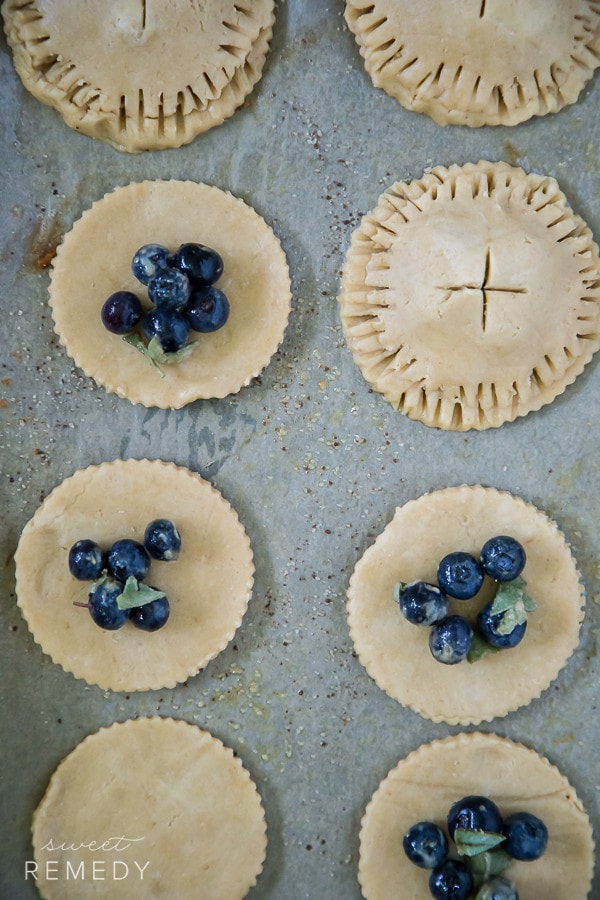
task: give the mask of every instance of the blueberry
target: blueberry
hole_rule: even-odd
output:
[[[219,278],[223,271],[223,261],[220,255],[213,249],[199,243],[187,243],[181,245],[175,255],[174,263],[176,267],[187,275],[192,284],[197,286],[214,284]]]
[[[170,264],[170,255],[168,249],[158,244],[147,244],[138,249],[133,258],[131,267],[134,275],[142,284],[147,285],[154,276],[160,271],[167,269]]]
[[[69,551],[68,562],[70,572],[76,578],[80,580],[95,580],[100,576],[105,566],[104,553],[98,544],[92,540],[88,539],[83,539],[74,543]]]
[[[148,294],[150,299],[156,306],[169,310],[180,310],[185,306],[190,294],[190,284],[186,275],[177,269],[167,269],[159,272],[148,282]]]
[[[483,883],[475,897],[475,900],[519,900],[519,895],[513,883],[507,879],[501,876],[495,876]]]
[[[432,625],[440,621],[448,615],[448,603],[447,599],[437,586],[420,581],[407,584],[400,592],[398,600],[401,611],[407,620],[413,624],[420,625]]]
[[[186,346],[189,336],[190,327],[186,318],[178,312],[168,310],[160,307],[150,310],[144,317],[142,323],[142,329],[148,340],[156,337],[163,352],[168,353],[176,352]]]
[[[484,578],[484,571],[480,562],[470,554],[462,551],[456,551],[445,556],[438,566],[437,579],[439,586],[446,594],[457,599],[468,599],[474,597],[482,586]]]
[[[500,535],[489,539],[484,545],[481,552],[481,562],[486,573],[496,581],[503,582],[514,580],[520,575],[524,568],[526,561],[526,555],[523,547],[517,540],[509,536]]]
[[[101,310],[101,319],[106,329],[112,333],[120,335],[131,334],[141,319],[143,310],[140,300],[134,293],[127,291],[116,291],[106,300]]]
[[[150,568],[150,556],[142,544],[134,540],[128,539],[122,539],[113,543],[109,549],[107,556],[108,566],[115,578],[124,583],[131,575],[139,581],[146,577]]]
[[[210,285],[196,288],[192,291],[184,309],[184,313],[194,331],[205,333],[214,332],[222,327],[226,322],[229,316],[230,308],[229,302],[222,290]]]
[[[123,585],[117,580],[113,578],[106,578],[89,594],[88,607],[90,614],[94,622],[105,630],[117,630],[128,620],[128,610],[121,610],[117,604],[117,600],[123,589]]]
[[[506,838],[503,847],[510,856],[517,860],[530,861],[538,859],[544,852],[547,846],[548,834],[546,826],[539,818],[528,812],[518,812],[508,817],[505,822],[503,832]]]
[[[448,857],[448,840],[444,831],[432,822],[425,821],[413,825],[403,838],[403,847],[407,857],[413,863],[421,868],[432,869],[439,865]]]
[[[158,560],[169,561],[174,560],[178,557],[181,546],[181,538],[175,524],[170,520],[164,518],[160,518],[150,522],[146,529],[144,539],[144,546],[151,557]]]
[[[456,829],[473,830],[496,834],[502,834],[503,821],[501,814],[496,804],[487,797],[478,795],[468,795],[452,805],[448,814],[447,822],[449,834],[452,839]]]
[[[135,607],[129,610],[129,617],[135,626],[143,630],[151,632],[155,631],[163,627],[169,618],[170,608],[168,599],[165,595],[139,607]]]
[[[432,871],[429,880],[430,893],[435,900],[468,900],[473,887],[473,878],[467,866],[463,862],[449,859]]]
[[[493,600],[483,608],[478,615],[477,620],[478,627],[485,641],[492,646],[500,648],[511,648],[517,645],[523,639],[527,625],[527,620],[515,625],[512,631],[507,634],[503,634],[498,631],[503,619],[504,613],[491,614]]]
[[[429,647],[434,658],[439,662],[449,665],[453,665],[459,663],[465,659],[470,649],[473,636],[473,630],[471,625],[463,616],[451,615],[431,627],[429,639]]]

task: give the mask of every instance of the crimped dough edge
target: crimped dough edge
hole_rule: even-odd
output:
[[[129,87],[117,102],[106,96],[92,83],[77,63],[50,52],[52,39],[46,33],[43,12],[36,18],[36,1],[23,3],[18,0],[6,0],[3,9],[7,39],[12,49],[15,68],[26,89],[39,100],[57,110],[69,127],[88,136],[108,143],[119,151],[133,153],[179,147],[190,142],[200,134],[222,123],[238,109],[260,80],[272,37],[275,16],[273,0],[261,0],[260,8],[248,3],[235,5],[235,23],[222,23],[230,38],[217,41],[214,64],[206,64],[206,72],[196,72],[191,78],[183,78],[181,89],[171,95],[160,92],[157,98],[145,91],[143,86]]]
[[[58,247],[52,266],[48,298],[59,341],[79,368],[107,391],[144,406],[176,409],[194,401],[229,396],[249,385],[267,366],[283,340],[291,309],[291,283],[286,255],[275,232],[249,204],[229,192],[200,182],[172,180],[148,180],[117,187],[92,204],[77,220]],[[164,366],[162,379],[137,350],[105,330],[100,319],[101,304],[115,290],[132,290],[148,308],[147,289],[136,281],[131,272],[131,257],[143,243],[166,243],[176,249],[180,242],[195,241],[215,248],[225,260],[225,272],[216,285],[227,293],[232,308],[226,326],[211,334],[190,333],[190,344],[198,344],[191,356],[176,365]],[[90,249],[97,231],[107,234],[106,242]],[[90,278],[89,260],[92,253],[97,272]],[[120,226],[115,225],[113,217],[120,216]]]
[[[565,106],[575,103],[600,61],[600,5],[594,0],[576,0],[572,1],[571,32],[564,38],[564,23],[560,20],[566,0],[557,0],[549,22],[541,20],[544,9],[536,11],[521,6],[521,19],[505,30],[503,20],[491,18],[486,28],[482,19],[486,5],[477,0],[461,3],[460,10],[443,2],[424,0],[416,13],[413,3],[384,0],[346,0],[345,21],[356,39],[365,67],[375,86],[385,91],[407,109],[428,115],[439,125],[464,125],[472,127],[487,125],[515,125],[532,117],[556,113]],[[479,65],[475,65],[472,56],[473,45],[481,48]],[[428,34],[427,19],[434,15],[436,34]],[[516,53],[515,37],[522,34],[522,49]],[[502,54],[513,63],[502,65]],[[419,24],[416,15],[424,16],[424,23]],[[527,28],[523,28],[523,17],[527,17]]]
[[[464,484],[427,493],[396,508],[394,516],[358,560],[349,581],[347,600],[348,627],[359,660],[375,683],[392,698],[433,722],[454,725],[476,725],[504,716],[540,697],[566,664],[579,644],[579,633],[584,614],[585,596],[581,577],[564,535],[553,520],[532,504],[511,493],[491,487]],[[397,581],[423,580],[435,583],[437,566],[442,557],[456,549],[478,554],[484,541],[496,534],[510,534],[522,543],[528,557],[523,577],[538,608],[530,614],[526,635],[518,647],[487,655],[476,662],[448,666],[435,661],[428,650],[429,628],[410,624],[404,619],[392,594]],[[474,600],[450,602],[450,612],[467,616],[471,621],[494,593],[493,584],[488,578]],[[400,541],[404,530],[410,535],[407,542]],[[484,515],[494,519],[486,526]],[[554,655],[548,660],[548,645]]]
[[[546,758],[524,745],[492,733],[471,732],[457,734],[422,745],[403,759],[385,776],[367,804],[361,823],[358,879],[366,900],[389,900],[401,895],[406,900],[421,900],[427,891],[427,872],[411,864],[402,852],[402,839],[407,830],[418,821],[429,820],[445,826],[447,813],[452,803],[469,794],[491,796],[505,816],[522,809],[546,819],[550,834],[546,852],[536,863],[514,862],[505,874],[515,882],[522,900],[585,900],[591,888],[594,864],[594,843],[591,825],[580,799],[566,777]],[[490,768],[491,763],[498,764],[497,775]]]
[[[206,840],[222,833],[227,846],[227,868],[230,873],[237,861],[242,870],[230,882],[227,894],[211,895],[212,900],[240,900],[256,883],[262,871],[267,848],[267,828],[262,800],[252,777],[236,753],[208,731],[178,718],[151,716],[114,723],[88,735],[62,759],[52,774],[43,797],[33,814],[32,833],[35,857],[41,861],[49,834],[42,832],[54,805],[62,805],[69,790],[84,791],[86,801],[75,811],[84,819],[89,808],[90,828],[80,828],[70,837],[79,843],[92,838],[98,843],[110,835],[98,833],[102,825],[113,825],[120,836],[127,825],[127,806],[118,805],[114,811],[108,809],[101,775],[100,810],[95,804],[96,797],[87,793],[86,762],[92,767],[91,778],[104,771],[105,759],[113,755],[119,767],[116,777],[124,792],[128,786],[127,774],[122,772],[127,763],[127,739],[135,741],[133,746],[147,752],[129,760],[136,771],[153,761],[158,737],[163,758],[169,743],[168,755],[178,764],[181,756],[187,760],[186,770],[178,769],[180,776],[185,776],[185,784],[162,780],[166,790],[183,793],[182,801],[177,800],[175,809],[169,809],[177,835],[188,848],[181,851],[183,858],[174,870],[172,858],[161,856],[163,831],[167,841],[171,841],[171,823],[163,818],[166,811],[149,806],[147,818],[141,824],[143,834],[125,836],[145,839],[133,845],[132,855],[150,863],[146,876],[155,897],[171,898],[175,894],[182,900],[192,900],[209,865],[216,860],[206,860]],[[222,821],[222,790],[213,804],[201,814],[206,778],[201,787],[196,783],[197,802],[190,804],[191,775],[212,766],[217,784],[223,785],[229,779],[233,794],[226,800],[231,812],[235,800],[235,815],[231,821]],[[45,900],[81,900],[84,881],[59,879],[46,881],[42,886],[44,865],[40,865],[38,887]],[[131,875],[126,879],[111,882],[111,896],[138,900],[140,885]],[[48,856],[61,862],[74,858],[73,852],[51,850]],[[132,871],[131,854],[106,852],[107,869],[112,856],[127,860]],[[146,799],[151,798],[154,783],[150,780],[141,793]],[[195,816],[198,820],[195,828],[185,822]],[[82,856],[88,867],[88,886],[91,857]],[[184,819],[185,835],[178,822],[180,815]],[[50,837],[57,843],[62,838],[54,832]],[[234,844],[228,845],[233,833],[237,838]],[[72,823],[66,822],[62,825],[67,832]],[[150,840],[151,850],[142,855]],[[92,896],[98,884],[92,881]],[[153,869],[159,869],[158,876],[154,876]],[[69,886],[74,893],[66,894]],[[112,782],[106,782],[109,791]]]
[[[251,542],[233,507],[212,484],[187,468],[157,459],[118,459],[75,471],[52,490],[24,528],[15,553],[17,603],[33,637],[46,655],[76,678],[117,693],[172,688],[197,674],[228,645],[242,622],[252,594],[255,573]],[[147,523],[158,517],[172,518],[182,535],[182,549],[178,560],[161,563],[153,560],[147,582],[165,591],[171,602],[171,615],[163,630],[149,634],[126,623],[120,630],[111,632],[97,627],[84,609],[72,608],[72,600],[85,601],[90,585],[73,578],[68,570],[68,549],[76,540],[88,536],[107,547],[122,536],[142,540]],[[102,493],[102,498],[94,497],[92,511],[81,513],[82,527],[91,520],[86,534],[68,524],[87,493]],[[107,494],[115,504],[112,519],[102,505]],[[208,556],[209,548],[222,556],[219,570]],[[191,547],[188,537],[202,535],[206,545]],[[64,619],[59,630],[54,610],[57,601]],[[227,547],[217,546],[215,535],[227,539]],[[131,512],[131,505],[147,510],[147,514]],[[190,587],[187,576],[196,578]],[[207,596],[207,584],[214,593]],[[170,489],[161,497],[161,488]]]
[[[555,178],[526,172],[502,162],[481,162],[428,169],[420,179],[392,184],[380,197],[374,210],[366,215],[352,235],[342,273],[339,299],[341,320],[348,347],[365,380],[400,412],[429,426],[458,431],[496,427],[549,404],[576,380],[600,345],[600,256],[589,227],[570,207]],[[487,340],[468,331],[477,323],[459,311],[468,330],[461,333],[451,319],[442,326],[451,331],[443,350],[444,333],[428,305],[436,303],[441,323],[442,286],[416,283],[440,254],[440,269],[450,226],[444,220],[453,215],[462,230],[453,237],[458,257],[466,259],[473,248],[460,243],[473,224],[473,242],[482,241],[487,228],[488,253],[497,252],[504,269],[512,265],[500,227],[511,227],[515,249],[538,271],[523,270],[525,288],[537,305],[537,312],[514,313],[507,305],[506,294],[495,293],[495,301],[507,309],[494,334]],[[393,283],[392,266],[398,268],[402,255],[413,258],[415,286]],[[551,277],[543,266],[542,250],[556,257]],[[426,247],[413,246],[425,226],[432,229]],[[521,326],[537,338],[529,343],[520,336]],[[400,329],[404,323],[412,329],[406,340]],[[466,347],[469,351],[469,364],[460,361]],[[431,331],[434,327],[436,340],[427,346]],[[503,333],[515,327],[515,338]]]

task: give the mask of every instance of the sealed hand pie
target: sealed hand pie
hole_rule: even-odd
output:
[[[239,107],[261,77],[274,22],[274,0],[213,0],[209,3],[191,3],[186,0],[164,0],[156,3],[123,1],[100,4],[86,0],[5,0],[2,9],[8,41],[12,48],[15,66],[26,88],[40,100],[56,108],[71,128],[109,143],[117,149],[130,152],[177,147],[190,141],[197,135],[221,123]]]
[[[499,163],[481,162],[463,166],[437,167],[412,182],[394,184],[382,194],[375,209],[365,216],[353,235],[342,275],[340,300],[342,322],[348,345],[365,379],[397,409],[427,425],[460,431],[496,427],[549,403],[578,376],[600,345],[600,258],[590,230],[570,208],[555,179]]]
[[[437,0],[346,0],[346,20],[358,43],[367,71],[376,87],[382,88],[408,109],[426,114],[439,124],[486,125],[513,125],[532,117],[555,112],[575,101],[598,65],[600,46],[600,9],[594,0],[461,0],[457,3]]]

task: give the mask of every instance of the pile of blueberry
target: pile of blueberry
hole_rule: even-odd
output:
[[[117,630],[128,620],[143,630],[152,632],[162,628],[169,618],[170,609],[168,597],[164,593],[142,582],[149,573],[152,559],[167,561],[174,560],[178,557],[181,546],[181,538],[175,525],[171,520],[160,518],[149,523],[145,531],[143,544],[131,539],[121,539],[114,542],[106,552],[92,539],[80,539],[71,546],[68,557],[69,571],[78,580],[93,582],[86,604],[77,602],[73,605],[86,607],[95,623],[105,630]]]
[[[188,347],[190,331],[209,333],[220,329],[228,319],[230,306],[226,294],[214,285],[223,273],[223,260],[215,250],[199,243],[184,243],[174,254],[160,244],[147,244],[138,249],[132,260],[132,271],[138,281],[147,288],[152,307],[145,311],[140,298],[131,291],[117,291],[106,300],[101,311],[102,322],[110,332],[122,336],[156,362],[177,361]],[[134,333],[140,327],[143,339]]]
[[[502,875],[513,860],[530,861],[538,859],[546,850],[548,835],[546,825],[530,812],[517,812],[504,819],[497,805],[486,796],[470,795],[453,804],[447,816],[447,830],[460,859],[451,858],[448,837],[442,828],[430,821],[420,822],[411,827],[403,839],[403,848],[409,860],[421,868],[431,870],[429,885],[431,896],[437,900],[465,900],[472,897],[476,900],[518,900],[518,893],[513,883]]]
[[[475,661],[486,652],[514,647],[523,639],[527,625],[527,613],[536,608],[533,601],[524,591],[525,583],[520,576],[526,561],[526,554],[520,542],[506,534],[491,537],[484,545],[479,558],[462,551],[453,552],[442,558],[437,571],[437,585],[418,580],[407,584],[401,582],[396,585],[395,597],[405,618],[413,624],[431,627],[429,642],[431,653],[436,660],[447,665],[456,664],[464,660]],[[449,613],[449,598],[464,600],[475,597],[483,585],[486,574],[498,584],[494,599],[479,612],[475,630],[466,617]]]

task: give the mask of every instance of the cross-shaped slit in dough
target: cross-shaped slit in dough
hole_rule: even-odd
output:
[[[491,250],[487,247],[484,274],[483,279],[481,283],[470,283],[466,282],[462,284],[446,286],[439,288],[447,293],[443,302],[449,299],[454,294],[458,292],[471,291],[481,292],[482,297],[482,311],[481,315],[482,327],[482,331],[486,332],[489,300],[489,294],[496,293],[524,294],[528,293],[527,288],[520,287],[497,286],[490,283],[491,255]]]

